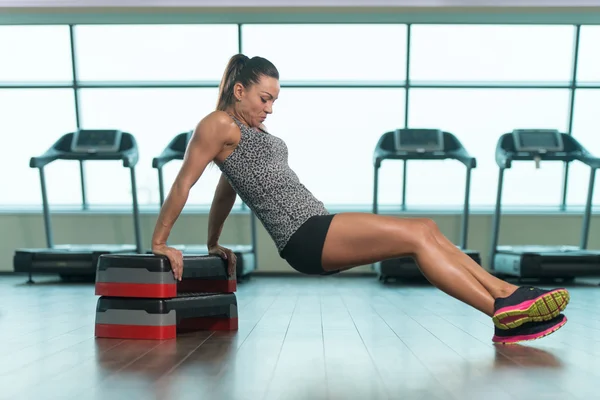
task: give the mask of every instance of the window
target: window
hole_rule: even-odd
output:
[[[282,81],[404,81],[406,73],[406,26],[381,24],[373,25],[244,25],[242,30],[243,40],[243,52],[249,56],[262,56],[272,61],[279,70]]]
[[[573,130],[573,135],[581,144],[585,148],[594,156],[600,157],[600,116],[598,116],[598,105],[600,101],[600,90],[595,90],[581,89],[576,92],[574,113]],[[572,162],[569,171],[569,176],[567,196],[568,205],[583,206],[587,199],[590,169],[589,167],[580,162]],[[599,184],[600,180],[596,179],[596,183],[594,190],[593,204],[597,205],[600,201],[600,193]],[[600,176],[600,173],[596,172],[596,177]]]
[[[274,112],[265,123],[270,133],[283,139],[288,147],[290,167],[298,174],[300,180],[315,196],[328,205],[371,205],[373,198],[373,152],[378,139],[385,132],[404,125],[404,89],[301,89],[283,88],[274,107]],[[398,191],[393,168],[386,164],[382,169],[380,179],[380,205],[397,201],[396,195]]]
[[[273,115],[265,122],[271,133],[287,141],[290,164],[304,185],[329,206],[371,206],[373,197],[373,150],[381,134],[404,126],[405,96],[404,88],[310,88],[286,87],[286,84],[335,85],[403,84],[406,76],[407,26],[400,24],[263,24],[242,25],[242,51],[249,56],[262,56],[272,61],[281,72],[282,90]],[[412,25],[410,72],[412,83],[542,83],[567,84],[572,77],[574,26],[508,25]],[[182,25],[75,25],[74,45],[80,82],[162,82],[207,81],[217,84],[230,57],[238,52],[238,28],[236,24]],[[472,176],[471,205],[490,206],[495,202],[498,173],[494,152],[499,136],[516,128],[568,128],[569,89],[456,89],[410,88],[409,127],[439,128],[454,133],[479,163]],[[137,171],[137,186],[140,205],[156,206],[159,202],[157,171],[150,164],[176,134],[193,129],[200,119],[215,109],[218,88],[79,88],[82,128],[116,128],[132,133],[138,140],[140,155]],[[0,177],[0,185],[20,188],[0,193],[0,204],[40,204],[39,177],[28,165],[29,157],[41,154],[62,135],[76,128],[73,91],[69,89],[0,89],[0,108],[12,111],[0,119],[1,132],[9,132],[15,149],[0,159],[1,166],[14,172]],[[0,26],[0,82],[72,81],[69,26]],[[465,167],[457,161],[408,162],[407,201],[408,207],[461,207],[464,199]],[[503,206],[557,206],[561,199],[563,168],[561,163],[543,163],[538,171],[533,163],[515,163],[506,175]],[[129,172],[118,162],[89,162],[86,167],[88,201],[92,204],[127,206],[131,203]],[[76,205],[81,202],[78,163],[62,161],[48,167],[49,199],[52,205]],[[594,106],[600,99],[600,91],[577,90],[574,133],[592,153],[597,146]],[[578,79],[584,82],[600,82],[600,60],[593,45],[600,39],[600,27],[582,27]],[[379,205],[397,207],[401,205],[402,162],[385,160],[380,170]],[[214,166],[207,169],[190,194],[189,205],[210,205],[221,170]],[[588,169],[574,164],[570,172],[568,204],[584,204],[588,180]],[[164,168],[165,187],[168,192],[182,162],[174,161]]]
[[[220,80],[229,58],[238,52],[238,33],[236,25],[100,25],[96,26],[76,26],[76,39],[75,44],[78,67],[78,78],[84,81],[94,80],[107,81],[185,81]]]
[[[69,30],[68,26],[0,26],[0,75],[0,81],[18,82],[23,81],[72,81],[72,73]]]
[[[157,171],[152,168],[152,159],[160,154],[175,135],[193,129],[203,117],[214,110],[217,101],[218,89],[83,89],[80,97],[83,128],[92,129],[120,129],[136,136],[140,154],[137,170],[138,198],[140,205],[159,205],[159,199]],[[90,203],[111,204],[131,204],[131,199],[129,175],[119,162],[98,162],[90,164],[86,170],[88,181],[88,196]],[[188,204],[210,204],[220,173],[218,167],[214,166],[207,169],[190,194]],[[179,160],[165,166],[163,174],[165,182],[165,195],[167,195],[181,164]],[[110,190],[107,190],[107,176],[110,176]]]
[[[517,81],[521,82],[536,81],[562,82],[566,83],[571,79],[575,27],[569,26],[526,26],[478,25],[417,25],[412,27],[411,36],[411,58],[410,73],[412,81],[471,82],[483,81],[506,82]]]
[[[439,128],[455,134],[469,153],[477,158],[477,167],[472,174],[471,205],[486,206],[495,204],[498,179],[498,167],[495,160],[495,148],[500,135],[518,128],[553,128],[565,131],[568,126],[569,90],[555,89],[538,90],[520,89],[410,89],[409,126]],[[515,162],[505,175],[502,204],[510,206],[557,206],[561,200],[563,168],[561,163],[542,163],[540,169],[536,170],[533,162]],[[413,205],[462,205],[464,193],[464,167],[456,161],[446,165],[435,162],[414,166],[408,165],[407,203]]]
[[[0,133],[5,144],[2,149],[2,157],[0,157],[0,189],[0,204],[14,206],[41,205],[41,194],[38,170],[29,167],[29,161],[32,156],[40,156],[57,140],[66,133],[73,131],[76,127],[73,93],[71,89],[9,89],[0,91],[0,110],[11,110],[4,113],[0,119]],[[78,204],[80,197],[76,194],[79,190],[78,168],[74,162],[60,160],[46,166],[49,203],[54,204]]]
[[[579,61],[577,71],[577,78],[580,83],[600,83],[600,54],[598,51],[598,43],[600,40],[600,26],[582,26],[580,33]]]

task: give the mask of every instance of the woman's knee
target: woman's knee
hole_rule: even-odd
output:
[[[430,230],[435,234],[439,233],[441,231],[440,230],[436,222],[431,219],[427,218],[418,218],[417,221],[422,224]]]
[[[432,246],[437,246],[438,242],[436,238],[436,233],[438,230],[437,225],[432,220],[424,219],[419,219],[416,223],[412,230],[414,237],[417,250],[424,250],[431,249]]]

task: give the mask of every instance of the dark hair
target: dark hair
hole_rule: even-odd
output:
[[[233,89],[236,82],[240,82],[244,87],[248,87],[252,84],[258,83],[262,75],[279,79],[279,72],[271,62],[264,58],[257,56],[250,58],[243,54],[236,54],[230,58],[225,70],[219,88],[219,93],[217,105],[217,110],[224,111],[233,101]]]

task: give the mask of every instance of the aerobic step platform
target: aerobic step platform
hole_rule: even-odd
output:
[[[95,294],[100,296],[144,298],[171,298],[176,297],[181,293],[234,293],[238,287],[235,274],[231,277],[227,277],[227,265],[226,261],[216,256],[208,255],[183,256],[184,265],[182,280],[178,281],[174,278],[168,257],[149,254],[107,254],[101,256],[98,261],[96,275]]]
[[[107,297],[103,296],[98,299],[96,310],[95,327],[95,336],[102,338],[141,339],[173,339],[179,333],[202,330],[222,330],[232,331],[238,329],[238,316],[236,295],[232,293],[209,294],[205,293],[188,293],[169,299],[139,299]]]

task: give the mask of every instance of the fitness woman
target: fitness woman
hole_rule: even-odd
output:
[[[532,287],[518,287],[492,276],[450,242],[430,219],[404,219],[367,213],[350,212],[331,214],[300,181],[288,165],[288,148],[283,140],[269,133],[263,124],[279,94],[279,72],[273,64],[264,58],[236,54],[229,61],[220,84],[217,108],[198,123],[188,146],[184,161],[159,214],[152,240],[152,253],[166,256],[170,260],[175,278],[181,280],[183,267],[183,257],[180,251],[167,246],[167,239],[188,198],[189,191],[210,163],[215,163],[222,172],[209,213],[208,244],[209,253],[227,259],[230,276],[235,272],[235,256],[232,251],[219,245],[218,241],[223,225],[233,206],[237,194],[250,207],[275,242],[280,255],[291,267],[304,274],[325,275],[391,258],[410,255],[415,258],[424,276],[439,289],[491,317],[495,326],[493,341],[497,343],[513,343],[540,338],[557,330],[567,322],[562,312],[570,299],[566,289],[544,290]]]

